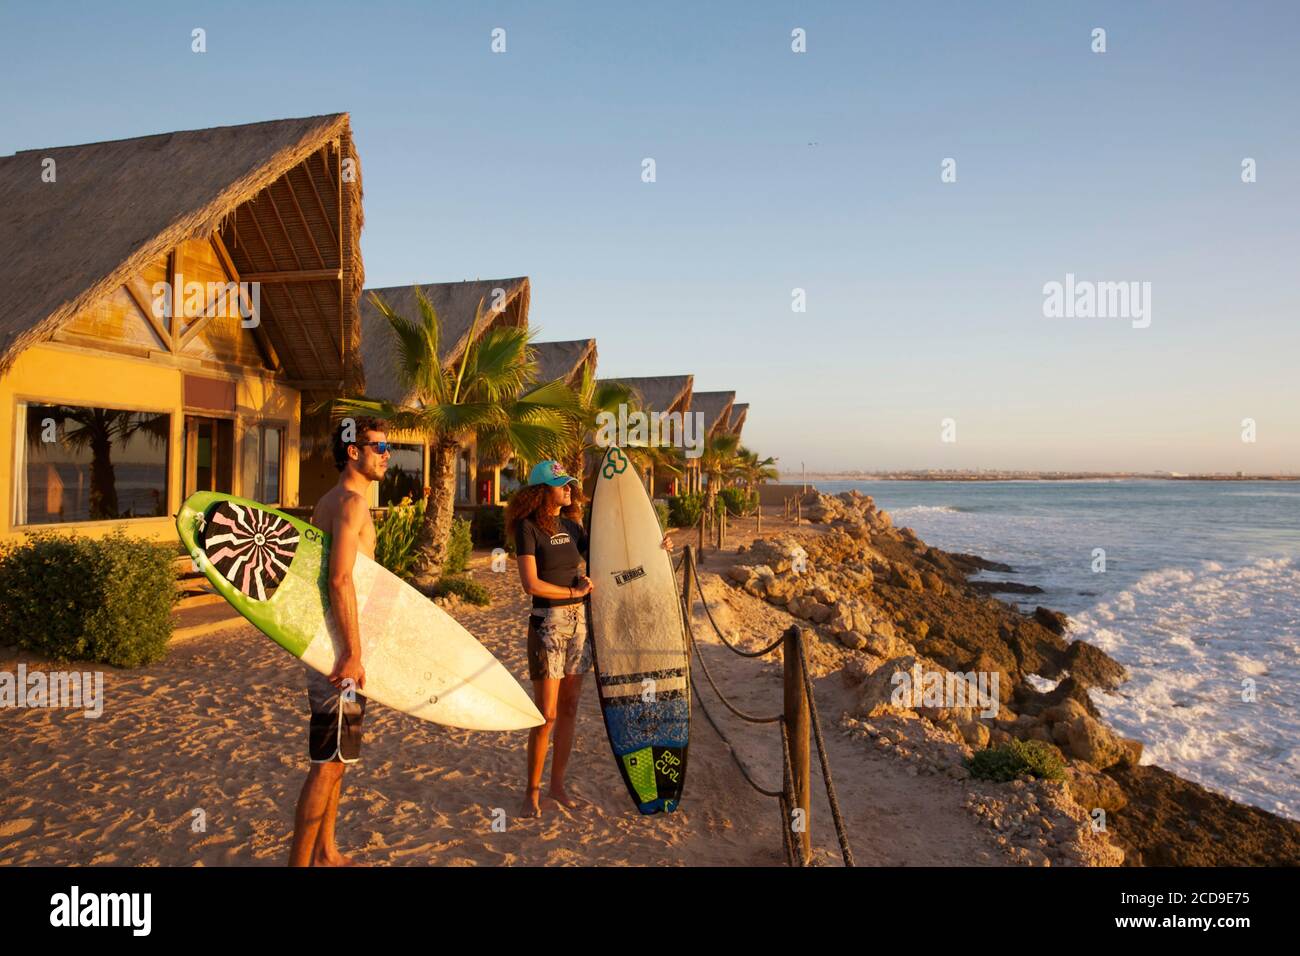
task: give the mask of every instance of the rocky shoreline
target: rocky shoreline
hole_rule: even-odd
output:
[[[812,667],[823,674],[837,669],[856,692],[856,712],[844,715],[842,730],[875,746],[918,761],[918,772],[968,780],[969,809],[997,830],[1011,860],[1025,863],[1151,866],[1300,865],[1300,824],[1224,797],[1153,764],[1141,765],[1143,742],[1120,737],[1105,725],[1090,697],[1090,688],[1112,691],[1128,679],[1124,668],[1096,646],[1069,639],[1067,617],[1043,606],[1028,614],[994,596],[1005,582],[970,582],[977,571],[1012,572],[1008,566],[930,547],[857,491],[828,496],[811,489],[800,501],[802,514],[817,527],[810,531],[763,538],[740,550],[724,576],[728,583],[807,622]],[[1024,776],[1004,784],[971,779],[965,761],[977,751],[1013,741],[1032,741],[1061,760],[1063,782]],[[918,697],[901,705],[896,690],[908,675],[941,674],[936,683],[978,673],[989,692],[983,700]],[[1059,682],[1049,693],[1036,690],[1030,676]],[[1015,592],[1036,593],[1023,584]]]

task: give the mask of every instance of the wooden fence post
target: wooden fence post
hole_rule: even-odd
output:
[[[800,625],[793,625],[784,633],[783,652],[784,678],[784,713],[790,747],[791,773],[794,790],[792,796],[792,819],[785,821],[785,825],[793,827],[798,822],[803,830],[792,833],[793,841],[800,855],[801,862],[805,865],[811,860],[810,715],[805,690],[804,675],[799,647],[801,632]]]

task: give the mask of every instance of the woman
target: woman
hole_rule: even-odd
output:
[[[578,480],[566,474],[558,461],[542,461],[531,470],[527,486],[513,493],[507,507],[506,532],[515,542],[520,578],[525,593],[532,597],[527,644],[530,677],[534,686],[535,702],[546,722],[530,731],[527,755],[527,791],[521,813],[528,817],[540,816],[541,783],[547,748],[554,731],[554,752],[548,796],[569,809],[582,803],[566,793],[564,777],[575,734],[575,723],[583,677],[592,667],[592,650],[587,631],[586,601],[594,586],[585,573],[589,539],[581,523],[582,497]],[[671,550],[671,543],[666,536],[663,545]]]

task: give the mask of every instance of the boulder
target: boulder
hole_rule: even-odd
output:
[[[1120,762],[1125,758],[1125,751],[1118,739],[1109,729],[1088,714],[1076,718],[1067,725],[1068,752],[1073,756],[1099,769],[1103,770]]]
[[[868,643],[867,639],[860,634],[854,631],[845,631],[839,634],[838,639],[842,645],[850,649],[856,650],[865,648]]]
[[[1062,665],[1068,669],[1073,678],[1089,687],[1097,687],[1107,690],[1114,690],[1129,678],[1125,668],[1100,649],[1083,641],[1074,641],[1066,650]]]
[[[1068,617],[1064,614],[1038,605],[1035,609],[1033,618],[1047,629],[1058,635],[1064,635],[1068,627]]]
[[[1079,760],[1072,760],[1066,768],[1066,784],[1071,796],[1077,804],[1090,814],[1092,810],[1100,808],[1109,813],[1122,809],[1128,802],[1127,797],[1118,783],[1109,776],[1099,772]]]
[[[970,748],[977,750],[987,747],[991,739],[991,731],[989,727],[978,720],[968,720],[959,722],[958,726],[962,737]]]

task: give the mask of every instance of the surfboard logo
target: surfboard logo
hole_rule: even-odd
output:
[[[211,564],[225,580],[245,595],[260,600],[267,600],[284,579],[298,547],[299,537],[296,529],[288,520],[262,510],[250,508],[224,500],[207,517],[203,545]]]
[[[637,566],[637,567],[614,573],[615,584],[621,586],[631,581],[645,576],[646,573],[643,566]]]
[[[628,466],[629,462],[625,455],[617,448],[611,448],[606,458],[605,464],[602,469],[602,476],[606,479],[612,479],[616,474],[620,474],[624,472]]]

